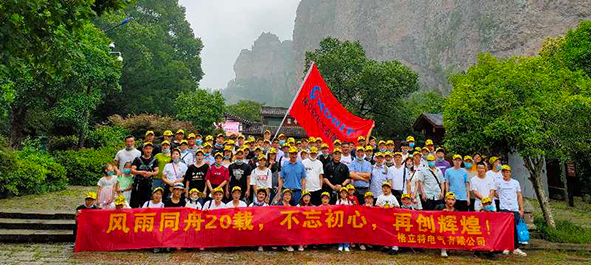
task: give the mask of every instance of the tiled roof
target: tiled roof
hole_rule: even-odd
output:
[[[415,121],[413,127],[416,129],[419,124],[420,126],[421,120],[424,120],[430,123],[434,128],[443,129],[444,129],[443,122],[443,118],[442,114],[428,113],[422,113]]]
[[[244,124],[249,125],[255,124],[255,122],[242,118],[230,113],[224,112],[224,117],[227,119],[231,119],[240,122]]]
[[[242,134],[249,135],[262,135],[266,129],[267,130],[271,131],[271,134],[274,135],[279,127],[279,126],[266,125],[260,124],[255,124],[247,128],[242,131]],[[307,137],[307,133],[302,127],[296,126],[287,126],[283,125],[279,133],[284,133],[287,137],[291,137],[300,138]]]
[[[287,111],[287,108],[283,107],[277,107],[263,106],[260,111],[260,115],[264,117],[284,117]]]

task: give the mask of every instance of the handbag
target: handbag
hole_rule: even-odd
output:
[[[526,224],[523,218],[520,218],[518,225],[517,223],[517,228],[518,240],[520,244],[528,244],[528,243],[530,239],[530,235]]]

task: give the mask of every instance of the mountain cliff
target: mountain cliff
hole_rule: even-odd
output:
[[[298,77],[303,76],[305,52],[318,48],[320,40],[328,36],[346,40],[359,40],[365,49],[369,58],[379,60],[399,60],[419,73],[421,83],[425,89],[435,89],[445,94],[449,93],[451,88],[447,79],[449,74],[464,70],[476,62],[478,53],[489,52],[495,56],[506,57],[517,55],[535,55],[546,37],[566,34],[567,30],[576,26],[582,20],[591,19],[591,0],[502,0],[497,1],[469,0],[414,1],[404,0],[302,0],[298,6],[293,37],[293,47],[295,55],[296,72]]]

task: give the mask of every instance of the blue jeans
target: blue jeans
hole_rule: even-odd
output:
[[[296,205],[300,203],[299,202],[301,195],[301,190],[291,190],[292,192],[292,196],[291,203],[292,205]],[[286,189],[284,187],[282,191]]]
[[[519,242],[517,230],[517,226],[520,220],[521,216],[519,212],[518,211],[500,210],[500,212],[512,213],[514,217],[514,247],[515,249],[519,248]]]

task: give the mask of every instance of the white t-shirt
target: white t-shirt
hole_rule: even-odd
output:
[[[348,167],[349,167],[352,162],[354,158],[353,159],[351,155],[349,155],[345,156],[343,152],[343,156],[342,154],[340,162],[344,164]]]
[[[238,206],[234,206],[233,201],[228,201],[230,202],[226,203],[225,208],[234,208],[243,207],[247,207],[247,204],[243,201],[240,200]]]
[[[163,175],[165,176],[167,180],[175,181],[183,178],[188,168],[186,164],[180,162],[177,164],[171,163],[167,163],[164,168],[163,171]]]
[[[156,204],[153,203],[152,200],[148,200],[150,201],[146,201],[143,205],[142,208],[164,208],[164,203],[162,201]]]
[[[353,204],[350,200],[346,199],[341,199],[339,198],[336,202],[335,206],[336,205],[353,205]]]
[[[503,176],[501,171],[495,172],[491,170],[489,170],[486,172],[486,176],[488,176],[492,177],[495,182],[502,180]]]
[[[258,167],[257,167],[251,172],[250,179],[250,184],[256,186],[254,187],[272,188],[272,172],[269,168],[265,168],[262,170]]]
[[[400,207],[399,203],[396,198],[393,194],[387,195],[381,194],[383,195],[379,195],[377,200],[376,202],[376,206],[381,207],[386,207],[386,206],[390,208],[395,207]]]
[[[194,164],[195,160],[195,158],[192,152],[190,152],[187,148],[187,152],[185,153],[181,153],[181,161],[185,163],[184,164],[188,166],[189,165]]]
[[[495,183],[495,189],[498,195],[500,203],[500,210],[519,211],[518,196],[517,196],[521,191],[520,185],[517,180],[511,179],[508,181],[502,179]]]
[[[486,176],[483,178],[477,176],[470,178],[470,187],[472,191],[476,191],[480,193],[481,195],[485,197],[489,197],[490,193],[491,190],[495,190],[495,182],[494,178],[490,176]],[[475,204],[474,205],[475,211],[480,211],[483,207],[481,201],[481,200],[476,198],[475,200]],[[492,203],[492,206],[495,207],[495,203]]]
[[[396,168],[396,166],[394,165],[388,168],[389,175],[390,173],[393,180],[393,185],[392,189],[396,190],[403,191],[406,185],[405,184],[403,178],[404,180],[404,169],[405,169],[404,165],[401,165],[400,168]]]
[[[124,165],[128,162],[131,164],[137,157],[141,156],[141,152],[135,148],[133,148],[133,149],[129,151],[125,149],[119,150],[116,155],[115,158],[118,162],[119,171],[123,171]]]
[[[187,200],[185,207],[194,209],[199,210],[201,210],[202,209],[202,205],[197,201],[194,203],[193,203],[189,200]]]
[[[206,210],[222,209],[226,207],[226,206],[227,205],[222,202],[220,202],[220,205],[216,205],[215,202],[215,200],[211,200],[209,201],[204,203],[203,208],[201,209]]]
[[[317,159],[313,161],[310,159],[304,159],[302,163],[306,171],[306,191],[312,192],[317,191],[321,189],[320,176],[322,174],[324,174],[323,169],[323,165],[321,161]]]

